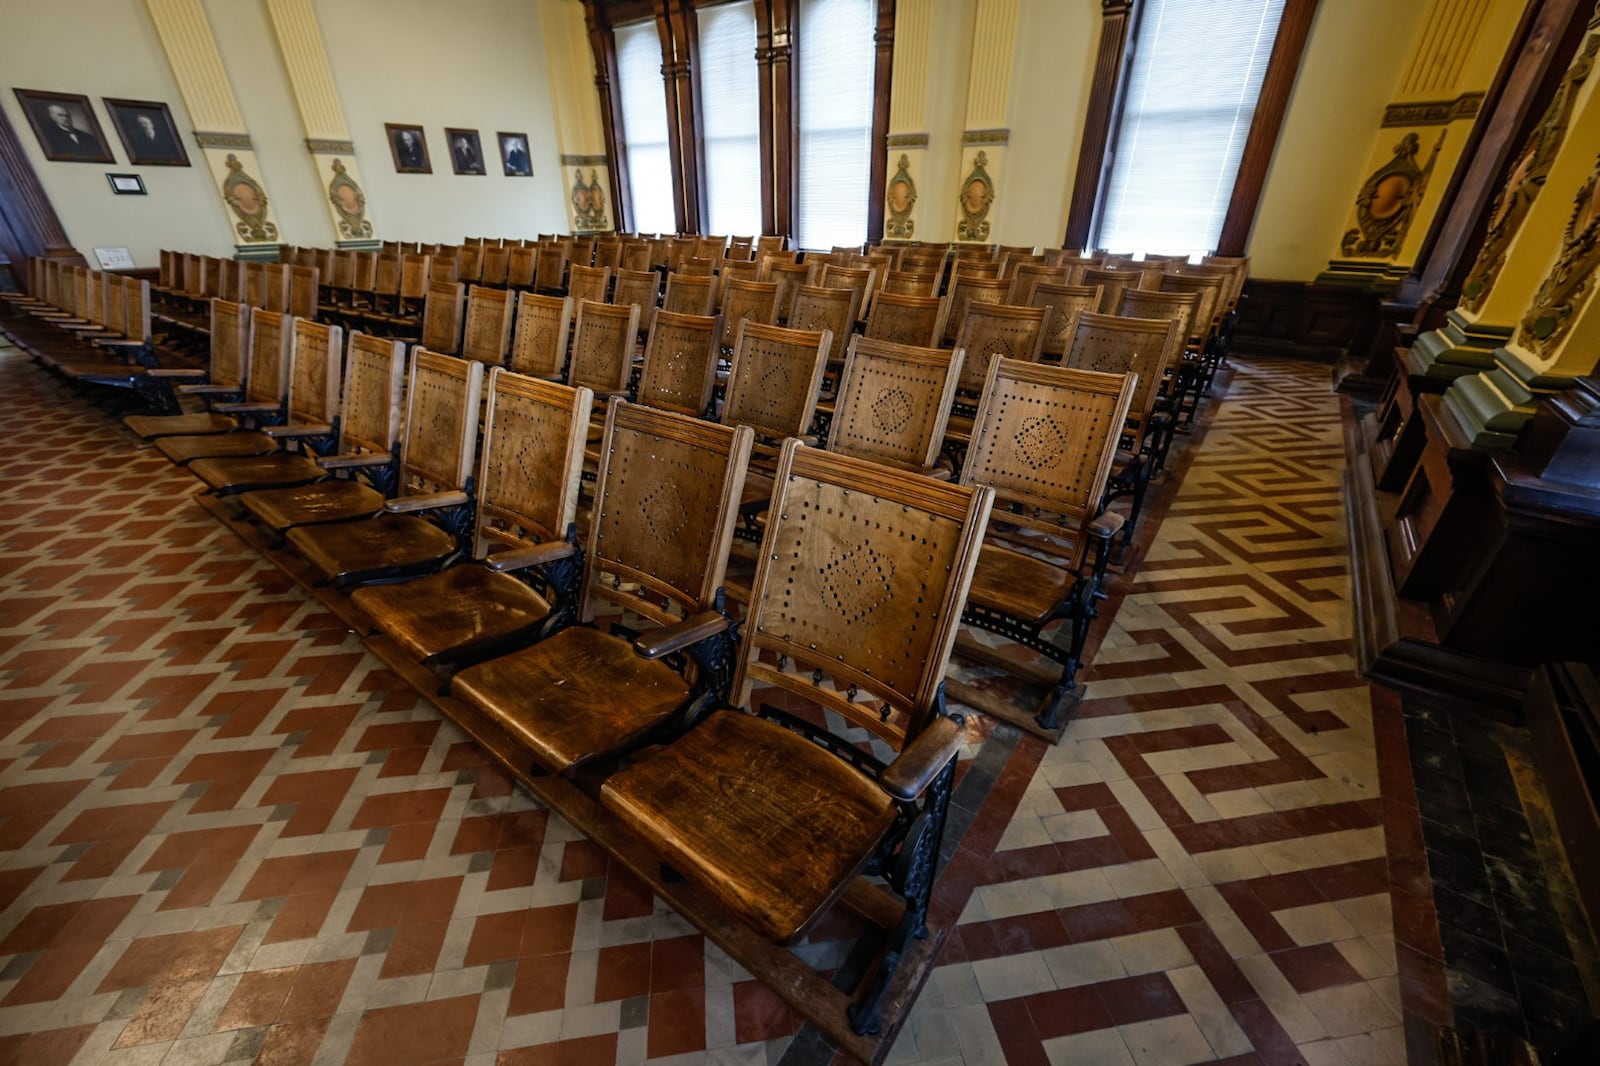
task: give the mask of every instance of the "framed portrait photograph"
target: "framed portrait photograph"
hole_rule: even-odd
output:
[[[528,139],[526,133],[501,132],[497,134],[504,172],[505,176],[532,176]]]
[[[14,91],[47,160],[94,163],[114,163],[115,159],[87,96],[81,95],[18,89]]]
[[[101,98],[133,166],[190,166],[190,161],[167,104],[161,102],[106,98]]]
[[[406,124],[385,123],[385,129],[397,173],[408,174],[432,174],[432,169],[426,141],[422,126]]]
[[[445,128],[445,134],[454,174],[482,175],[486,172],[478,130],[472,129]]]

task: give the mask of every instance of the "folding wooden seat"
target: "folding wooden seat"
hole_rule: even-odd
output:
[[[429,260],[427,282],[453,282],[460,280],[459,263],[455,249],[447,248],[438,248],[429,254]]]
[[[751,236],[731,236],[725,254],[725,258],[731,260],[748,260],[753,261],[754,255],[755,238]]]
[[[1029,306],[1050,308],[1051,312],[1046,319],[1043,342],[1041,346],[1041,360],[1060,363],[1064,356],[1077,314],[1081,312],[1097,312],[1103,296],[1103,288],[1099,286],[1057,284],[1041,281],[1035,284],[1029,302]]]
[[[736,338],[721,417],[723,424],[750,426],[764,443],[758,446],[758,454],[774,455],[776,443],[787,437],[806,435],[812,422],[833,338],[829,330],[813,331],[742,323]]]
[[[636,392],[637,403],[696,417],[708,417],[718,362],[724,320],[717,317],[684,315],[663,311],[655,316],[645,348],[643,366]]]
[[[780,235],[764,235],[757,238],[755,245],[755,258],[759,260],[770,253],[779,253],[784,252],[787,246],[787,237]]]
[[[933,272],[913,273],[902,271],[890,271],[885,275],[881,293],[925,297],[938,295],[939,274]]]
[[[73,309],[60,317],[52,341],[39,338],[27,346],[43,364],[75,383],[133,390],[154,412],[173,415],[181,411],[168,379],[151,375],[150,371],[159,369],[154,352],[148,280],[110,275],[101,279],[102,284],[90,287],[87,270],[74,280]],[[94,299],[104,300],[96,312]],[[97,312],[102,318],[97,323],[92,316]]]
[[[661,282],[660,276],[650,270],[632,270],[624,269],[617,272],[610,302],[617,305],[632,304],[640,309],[642,323],[647,326],[649,318],[658,305]]]
[[[1225,303],[1227,283],[1226,279],[1215,276],[1172,273],[1165,273],[1159,278],[1155,291],[1165,293],[1191,294],[1197,299],[1190,329],[1185,338],[1203,345],[1210,340],[1218,325],[1219,315]]]
[[[685,276],[704,277],[714,275],[718,259],[691,256],[682,258],[674,272]]]
[[[652,247],[648,241],[635,240],[625,242],[622,248],[618,269],[619,277],[622,272],[649,272],[652,268]]]
[[[566,279],[565,275],[568,258],[567,245],[558,243],[546,244],[541,243],[536,256],[536,275],[535,288],[539,293],[551,295],[566,295]]]
[[[1011,276],[1012,285],[1005,302],[1017,306],[1032,306],[1031,299],[1034,287],[1041,282],[1052,284],[1067,284],[1069,268],[1050,266],[1041,262],[1028,262],[1020,264]]]
[[[587,300],[598,302],[606,302],[609,293],[611,278],[611,268],[570,265],[568,272],[567,294],[576,301]]]
[[[716,280],[708,272],[702,275],[673,272],[668,274],[661,306],[663,310],[681,314],[708,315],[713,313],[717,287]]]
[[[1154,291],[1131,289],[1124,291],[1117,312],[1121,317],[1155,319],[1176,319],[1181,337],[1185,343],[1193,337],[1197,302],[1197,294],[1189,293]]]
[[[472,533],[471,477],[477,441],[483,374],[483,364],[417,348],[412,354],[411,380],[406,399],[405,436],[406,461],[403,490],[384,503],[383,513],[362,521],[300,526],[288,530],[286,541],[320,579],[339,587],[426,573],[436,569],[465,545]]]
[[[157,438],[154,443],[157,450],[175,464],[186,465],[196,459],[215,456],[256,456],[276,451],[280,442],[261,430],[277,425],[326,426],[338,404],[338,394],[328,395],[329,374],[325,364],[336,360],[343,333],[336,327],[257,310],[252,313],[250,327],[250,363],[243,402],[214,404],[213,411],[241,417],[253,427],[222,434]],[[339,375],[336,371],[331,378],[336,384]]]
[[[736,337],[739,323],[749,321],[763,325],[775,324],[778,288],[777,283],[735,279],[726,283],[722,305],[722,317],[725,323],[725,333]]]
[[[292,268],[285,263],[265,264],[263,290],[259,295],[253,291],[251,301],[253,307],[280,313],[288,312],[291,305]]]
[[[242,397],[247,377],[246,353],[249,335],[250,307],[214,298],[211,310],[209,370],[158,369],[147,372],[174,382],[178,395],[218,401],[236,400]],[[239,427],[238,417],[209,410],[171,415],[131,415],[124,417],[123,424],[134,434],[146,441],[165,436],[200,435],[229,432]]]
[[[597,244],[597,238],[592,235],[565,238],[568,249],[569,268],[573,265],[588,267],[592,266]]]
[[[964,268],[958,268],[951,280],[948,296],[949,305],[946,315],[942,343],[948,346],[955,344],[955,336],[966,316],[968,308],[973,304],[1003,304],[1009,292],[1010,282],[1005,279],[968,276]]]
[[[508,287],[521,290],[534,288],[537,250],[531,247],[518,247],[510,250],[508,258],[507,277]]]
[[[506,287],[509,268],[510,249],[497,244],[493,246],[484,248],[481,272],[481,283],[487,286]]]
[[[837,362],[842,361],[859,314],[859,305],[862,293],[854,288],[844,289],[805,285],[796,289],[788,318],[788,328],[800,330],[828,332],[832,338],[830,358]]]
[[[903,295],[886,289],[878,294],[867,319],[864,335],[868,338],[915,346],[937,346],[943,323],[942,316],[946,306],[943,298],[927,295]]]
[[[805,285],[810,270],[805,264],[784,262],[769,259],[762,264],[757,279],[777,284],[776,316],[779,323],[786,323],[790,317],[796,293]]]
[[[464,316],[464,285],[459,282],[429,281],[421,326],[420,344],[431,351],[453,354],[459,352]]]
[[[1133,375],[1092,373],[1004,359],[991,363],[961,477],[962,486],[990,486],[1005,520],[988,529],[962,621],[1001,636],[1055,663],[1056,670],[1044,670],[964,635],[957,652],[1051,687],[1033,721],[1048,734],[1060,730],[1060,713],[1075,688],[1075,677],[1103,585],[1111,542],[1121,525],[1121,515],[1103,511],[1102,498],[1116,453],[1118,436],[1140,381]],[[962,701],[1026,726],[1010,706],[954,681],[950,692]],[[1044,634],[1059,624],[1066,626],[1065,641]]]
[[[492,365],[501,365],[505,363],[512,325],[513,307],[512,293],[506,289],[473,285],[468,299],[461,345],[461,357]]]
[[[507,362],[508,368],[519,374],[544,378],[560,378],[565,366],[571,319],[571,298],[544,296],[525,291],[518,294],[516,325]]]
[[[264,526],[277,534],[296,526],[366,518],[377,513],[396,489],[406,456],[400,453],[402,394],[406,379],[406,349],[400,342],[357,332],[350,334],[337,440],[331,454],[315,457],[278,452],[255,459],[198,460],[189,467],[209,483],[227,467],[235,477],[252,479],[257,487],[240,493],[236,500]],[[299,481],[302,474],[316,474],[307,482]]]
[[[1009,280],[1001,277],[1001,264],[997,260],[958,256],[953,260],[952,276],[970,279],[993,279]]]
[[[524,645],[576,620],[582,562],[575,522],[580,468],[592,401],[591,391],[531,379],[497,368],[490,372],[483,444],[476,481],[477,506],[471,560],[405,583],[366,586],[352,592],[352,602],[413,658],[427,665],[472,663]]]
[[[1030,250],[1025,251],[1019,250],[1007,251],[1003,250],[1001,254],[999,276],[1013,279],[1021,268],[1028,265],[1041,266],[1045,265],[1042,255],[1036,254]]]

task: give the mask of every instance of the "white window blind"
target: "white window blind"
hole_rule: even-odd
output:
[[[673,194],[673,173],[670,157],[660,41],[653,20],[615,29],[620,99],[634,229],[639,232],[675,232],[677,227]]]
[[[742,0],[698,10],[700,95],[705,155],[704,179],[708,209],[707,233],[753,235],[762,232],[758,81],[755,58],[756,26],[753,0]]]
[[[798,68],[799,80],[798,210],[794,238],[802,249],[825,249],[834,245],[858,245],[866,239],[874,76],[874,0],[803,0],[799,10]]]
[[[1135,50],[1099,222],[1096,246],[1118,253],[1205,253],[1214,249],[1225,216],[1285,0],[1146,0],[1136,33]]]

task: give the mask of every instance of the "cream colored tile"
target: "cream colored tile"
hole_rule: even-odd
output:
[[[1211,884],[1219,884],[1267,876],[1269,871],[1252,846],[1244,846],[1195,853],[1192,859]]]
[[[1110,943],[1128,974],[1139,974],[1168,971],[1191,965],[1194,960],[1189,950],[1175,930],[1169,928],[1110,938]]]
[[[1387,959],[1374,948],[1371,942],[1364,937],[1357,937],[1337,942],[1335,946],[1343,956],[1363,979],[1372,979],[1395,974],[1395,967],[1392,958]]]
[[[1393,923],[1392,902],[1387,892],[1337,901],[1335,905],[1341,914],[1361,933],[1370,937],[1392,935]]]
[[[1126,976],[1127,972],[1114,947],[1108,940],[1096,940],[1080,944],[1072,944],[1045,950],[1041,953],[1058,989],[1098,983]]]
[[[1015,998],[1052,990],[1057,986],[1039,951],[973,962],[973,973],[986,1002]]]
[[[1351,924],[1334,904],[1322,902],[1275,911],[1274,916],[1291,938],[1301,946],[1342,941],[1358,935],[1356,928]]]
[[[1119,898],[1127,898],[1170,890],[1178,887],[1177,883],[1159,858],[1155,858],[1106,867],[1104,871],[1106,878]]]
[[[1093,810],[1065,811],[1064,812],[1041,820],[1042,827],[1051,841],[1061,842],[1106,836],[1109,832],[1099,814]]]
[[[1052,1066],[1086,1066],[1091,1063],[1100,1066],[1132,1066],[1135,1062],[1121,1033],[1117,1029],[1111,1028],[1086,1032],[1044,1041],[1042,1045]]]
[[[1397,1025],[1401,1020],[1366,982],[1318,990],[1304,994],[1301,998],[1326,1029],[1329,1035],[1336,1038],[1364,1033]]]
[[[1244,1054],[1252,1050],[1252,1044],[1214,988],[1210,980],[1198,966],[1190,965],[1169,970],[1167,975],[1216,1055],[1222,1057]]]
[[[976,889],[972,898],[979,900],[990,919],[1007,918],[1018,914],[1033,913],[1054,909],[1062,904],[1054,903],[1054,895],[1046,884],[1049,878],[1034,878],[1021,881],[980,886]]]
[[[1041,819],[1037,816],[1017,814],[1007,826],[996,846],[996,851],[1004,851],[1045,845],[1051,843],[1052,839]]]
[[[1206,794],[1213,807],[1221,817],[1230,819],[1267,813],[1271,813],[1274,809],[1253,787]]]
[[[1208,1061],[1215,1057],[1209,1043],[1194,1020],[1187,1015],[1162,1018],[1117,1027],[1135,1063],[1139,1066],[1171,1066]]]

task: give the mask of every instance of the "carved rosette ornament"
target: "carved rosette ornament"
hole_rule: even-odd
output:
[[[239,219],[235,226],[236,232],[243,241],[251,243],[274,242],[278,237],[278,228],[268,220],[269,202],[262,185],[243,170],[243,165],[235,154],[230,153],[225,160],[229,173],[222,183],[222,193],[225,201]]]
[[[1574,198],[1574,207],[1565,231],[1559,256],[1540,286],[1520,324],[1517,341],[1534,354],[1543,357],[1559,345],[1592,289],[1596,269],[1600,264],[1600,157]]]
[[[988,161],[986,152],[981,150],[976,153],[973,169],[963,182],[958,201],[961,218],[958,224],[958,239],[965,241],[987,241],[990,231],[990,223],[987,218],[995,196],[993,183],[986,169]]]
[[[1393,258],[1397,256],[1424,194],[1447,131],[1442,129],[1426,164],[1419,168],[1415,162],[1421,141],[1416,132],[1408,132],[1394,148],[1394,158],[1369,177],[1358,194],[1356,204],[1357,227],[1347,231],[1341,242],[1342,254],[1354,257]]]
[[[328,187],[329,200],[339,218],[339,230],[345,239],[371,238],[374,226],[364,218],[366,201],[360,186],[349,176],[342,160],[335,158],[331,165],[334,176]]]
[[[898,168],[888,184],[886,192],[886,204],[888,215],[885,224],[885,234],[886,238],[907,240],[913,237],[915,225],[912,215],[917,197],[916,187],[909,171],[910,160],[907,154],[901,153],[898,162]]]
[[[1485,301],[1505,263],[1508,247],[1542,188],[1565,137],[1579,88],[1592,71],[1596,55],[1600,50],[1600,35],[1591,34],[1586,39],[1582,50],[1572,63],[1539,123],[1530,134],[1504,187],[1499,191],[1492,206],[1488,230],[1471,272],[1463,286],[1462,307],[1476,312]]]

